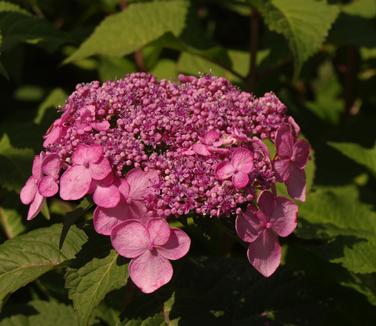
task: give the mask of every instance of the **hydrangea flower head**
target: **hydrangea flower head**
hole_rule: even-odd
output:
[[[266,276],[271,275],[280,264],[280,247],[277,236],[286,236],[296,228],[297,206],[289,199],[273,194],[276,182],[284,182],[292,199],[305,200],[305,169],[310,151],[309,144],[299,138],[300,128],[294,120],[286,114],[286,106],[271,92],[259,98],[240,90],[224,78],[212,76],[179,76],[179,81],[158,80],[149,73],[133,73],[120,80],[78,85],[63,107],[61,116],[54,122],[45,135],[41,156],[34,165],[32,174],[21,193],[22,203],[30,204],[29,219],[37,215],[45,198],[58,193],[63,200],[78,200],[86,196],[91,196],[96,206],[93,215],[94,228],[99,234],[110,236],[113,245],[119,254],[130,259],[129,270],[133,282],[144,292],[152,292],[169,281],[173,275],[171,261],[182,257],[189,251],[190,239],[183,231],[169,226],[169,220],[183,218],[188,214],[218,218],[237,217],[236,229],[241,239],[249,244],[248,257],[252,265]],[[264,140],[271,142],[276,148],[276,156],[272,158]],[[53,169],[50,161],[57,162]]]

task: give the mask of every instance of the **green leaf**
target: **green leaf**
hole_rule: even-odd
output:
[[[67,95],[65,91],[63,89],[59,88],[54,88],[40,105],[38,108],[37,114],[34,120],[35,123],[40,124],[48,109],[53,108],[60,107],[58,106],[63,105],[66,99]]]
[[[328,4],[324,1],[307,0],[303,1],[299,0],[251,0],[250,2],[256,6],[261,13],[269,29],[283,35],[287,39],[294,58],[295,68],[295,74],[298,74],[304,62],[316,52],[317,52],[326,38],[329,30],[331,26],[337,18],[339,11],[338,7]]]
[[[33,155],[33,150],[28,148],[17,148],[13,147],[8,137],[5,133],[0,141],[0,163],[1,167],[0,172],[0,185],[5,188],[9,190],[14,190],[18,191],[31,173],[31,163]]]
[[[0,326],[31,326],[28,317],[24,315],[16,315],[4,319],[0,321]]]
[[[120,288],[126,284],[128,275],[127,264],[119,262],[119,257],[113,249],[108,256],[104,258],[95,258],[79,269],[69,269],[66,275],[66,287],[68,290],[69,297],[73,302],[74,307],[77,313],[81,325],[87,325],[90,317],[94,309],[104,298],[110,291]]]
[[[368,168],[371,173],[376,177],[376,144],[370,149],[366,148],[354,143],[343,143],[329,142],[328,144],[332,147],[336,149],[349,158],[354,161]]]
[[[164,34],[170,32],[177,36],[182,32],[185,24],[185,18],[188,7],[188,2],[180,0],[173,0],[169,1],[165,1],[138,3],[131,5],[122,12],[108,17],[98,26],[90,37],[80,46],[78,50],[65,60],[66,63],[82,59],[92,55],[99,54],[114,56],[123,56],[136,50],[155,40]]]
[[[171,80],[176,79],[178,74],[177,71],[177,65],[175,61],[167,59],[162,59],[158,61],[158,62],[153,68],[150,72],[159,79],[167,79]]]
[[[357,0],[349,3],[350,4],[344,5],[341,10],[347,14],[368,18],[374,18],[376,15],[376,4],[375,0]]]
[[[307,202],[300,206],[299,215],[305,220],[314,225],[320,226],[322,234],[331,237],[338,235],[351,236],[367,239],[372,239],[376,233],[376,212],[372,210],[372,205],[367,204],[360,201],[358,189],[354,186],[344,186],[342,187],[317,187],[315,191],[311,192],[307,198]],[[316,237],[315,233],[313,236]]]
[[[124,77],[127,73],[135,72],[137,69],[134,63],[130,60],[126,58],[110,57],[106,56],[102,56],[99,61],[98,70],[99,76],[101,81],[114,80]]]
[[[30,13],[24,9],[17,5],[13,3],[4,1],[1,1],[0,4],[0,12],[15,12],[20,13],[26,15],[30,15]]]
[[[69,232],[61,249],[59,249],[59,238],[62,228],[62,224],[56,224],[49,227],[37,229],[26,234],[19,236],[7,241],[0,246],[0,301],[13,292],[38,278],[40,276],[67,261],[73,259],[87,239],[86,233],[76,227],[72,227]]]
[[[62,325],[77,326],[78,324],[77,317],[75,316],[73,308],[64,304],[55,302],[37,301],[32,301],[31,306],[38,311],[39,314],[30,316],[29,319],[31,325],[55,326]]]
[[[341,263],[344,267],[352,272],[357,273],[365,274],[366,273],[376,273],[376,241],[374,238],[373,240],[356,243],[350,247],[346,246],[344,249],[343,256],[332,261],[336,263]]]
[[[0,224],[3,229],[6,236],[9,239],[13,238],[22,233],[26,230],[26,228],[23,222],[24,218],[19,212],[20,208],[20,203],[19,196],[14,193],[9,192],[4,194],[4,199],[1,204],[0,209]]]

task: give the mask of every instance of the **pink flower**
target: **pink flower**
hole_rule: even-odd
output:
[[[126,219],[141,219],[147,217],[147,208],[144,200],[149,196],[155,194],[154,186],[158,183],[159,179],[157,171],[153,170],[146,172],[139,168],[135,168],[128,172],[125,178],[117,181],[115,184],[110,184],[107,186],[100,186],[96,188],[93,198],[98,207],[94,210],[94,225],[97,232],[101,234],[110,235],[113,228]]]
[[[39,155],[35,156],[32,169],[32,175],[21,190],[20,197],[23,204],[30,205],[27,218],[29,220],[33,219],[39,212],[43,203],[45,197],[50,197],[54,195],[58,192],[58,178],[61,166],[59,157],[55,154],[47,155],[40,153]]]
[[[186,233],[179,229],[175,228],[170,228],[167,222],[162,219],[152,219],[145,225],[136,220],[127,221],[114,228],[111,234],[112,245],[119,254],[127,258],[132,258],[128,269],[131,280],[145,293],[149,293],[153,292],[170,281],[173,274],[173,269],[169,260],[176,260],[186,255],[190,247],[190,239]]]
[[[109,162],[103,155],[103,150],[102,146],[94,144],[92,145],[86,145],[82,144],[76,148],[72,156],[72,161],[73,165],[66,170],[61,177],[60,182],[60,197],[65,200],[76,200],[81,198],[86,195],[89,191],[92,180],[104,180],[111,172],[111,167]]]
[[[217,166],[216,171],[216,175],[218,179],[223,180],[227,179],[232,177],[232,182],[237,189],[241,189],[246,187],[249,182],[249,178],[248,174],[252,171],[253,167],[253,156],[251,151],[245,148],[240,147],[235,149],[232,153],[230,161],[226,161],[222,162]]]
[[[278,179],[286,184],[288,192],[290,196],[301,201],[305,201],[306,185],[306,179],[304,169],[308,161],[310,148],[309,144],[303,140],[295,141],[292,129],[290,125],[283,125],[277,130],[275,140],[278,158],[274,162],[274,166]]]
[[[219,132],[215,130],[210,130],[212,131],[207,132],[204,137],[200,137],[200,142],[195,144],[192,146],[192,150],[196,153],[203,156],[210,156],[211,154],[211,150],[215,149],[215,147],[218,147],[222,144],[218,141],[220,137],[220,132]]]
[[[285,237],[292,233],[295,229],[297,225],[297,217],[298,207],[291,201],[284,197],[274,196],[270,191],[263,191],[258,198],[258,203],[260,210],[256,210],[250,206],[245,213],[238,216],[236,220],[236,230],[240,238],[249,244],[247,254],[249,262],[262,274],[267,277],[273,274],[280,264],[281,258],[281,247],[278,240],[278,236]]]

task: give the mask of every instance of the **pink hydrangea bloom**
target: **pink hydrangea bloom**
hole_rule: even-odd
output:
[[[61,177],[60,182],[60,197],[65,200],[76,200],[81,198],[89,192],[92,180],[102,180],[108,176],[111,172],[111,167],[109,162],[103,155],[103,150],[102,146],[94,144],[92,145],[85,145],[83,144],[78,146],[72,155],[72,166],[65,171]]]
[[[186,255],[190,247],[190,238],[182,230],[175,228],[170,228],[166,221],[162,219],[152,219],[145,225],[136,220],[130,220],[123,223],[114,228],[111,234],[112,245],[119,254],[127,258],[132,258],[129,267],[129,275],[133,282],[145,293],[149,293],[153,292],[170,281],[173,274],[172,264],[168,260],[176,260]]]
[[[156,192],[155,188],[159,181],[158,172],[153,170],[146,172],[139,168],[135,168],[128,172],[125,178],[117,181],[116,183],[109,183],[107,187],[97,188],[94,193],[94,200],[98,206],[94,213],[94,225],[97,232],[106,235],[110,235],[113,227],[117,225],[126,219],[144,219],[147,215],[147,208],[145,200]],[[95,196],[98,191],[100,191],[100,195]],[[109,196],[113,199],[108,199]]]
[[[216,174],[217,178],[221,180],[225,180],[231,177],[232,178],[232,182],[237,189],[241,189],[247,186],[249,182],[249,174],[252,170],[254,165],[253,162],[253,156],[252,152],[248,149],[244,148],[236,148],[232,153],[230,161],[226,161],[222,162],[217,166],[216,170]]]
[[[58,179],[61,166],[59,157],[56,154],[46,155],[42,153],[34,157],[32,171],[32,175],[21,190],[20,197],[23,204],[30,205],[27,218],[29,220],[33,219],[39,212],[43,204],[44,198],[54,196],[58,191]]]
[[[267,277],[273,274],[280,264],[281,258],[281,247],[278,240],[278,236],[285,237],[292,233],[295,229],[297,225],[297,217],[298,207],[291,201],[286,198],[278,196],[274,196],[270,191],[263,191],[260,195],[257,202],[260,209],[258,210],[251,206],[247,210],[246,212],[238,216],[236,220],[236,230],[240,238],[249,244],[247,254],[249,262],[262,274]]]
[[[305,201],[306,193],[306,180],[304,168],[308,162],[310,147],[308,143],[303,140],[295,140],[295,139],[291,125],[286,124],[280,127],[277,131],[275,140],[278,158],[274,162],[274,168],[280,181],[286,182],[287,189],[290,196],[301,201]]]

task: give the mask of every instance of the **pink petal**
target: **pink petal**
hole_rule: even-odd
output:
[[[122,223],[117,226],[113,229],[111,233],[111,237],[112,245],[117,252],[121,255],[128,258],[132,258],[137,257],[141,255],[150,248],[150,243],[149,234],[147,230],[144,225],[139,222],[135,220],[131,220]]]
[[[291,128],[291,126],[286,124],[284,125],[283,125],[277,130],[275,144],[277,148],[277,153],[280,158],[291,158],[293,154],[293,150],[294,140]]]
[[[293,118],[293,117],[290,116],[288,119],[288,121],[292,127],[294,131],[296,136],[298,136],[300,132],[300,128],[299,126]]]
[[[119,224],[124,222],[123,216],[123,210],[118,206],[110,209],[105,209],[98,207],[94,210],[93,219],[94,227],[97,233],[105,235],[111,235],[112,230]]]
[[[211,145],[220,138],[220,132],[219,132],[216,130],[211,130],[204,136],[203,143],[207,145]]]
[[[253,213],[251,209],[247,209],[247,211],[242,213],[236,218],[235,225],[236,231],[239,237],[245,242],[250,243],[256,240],[260,235],[263,229],[262,225],[263,225],[262,221]]]
[[[161,246],[156,247],[159,254],[164,257],[171,260],[175,260],[179,259],[187,254],[190,248],[191,241],[188,235],[183,231],[179,229],[175,228],[171,228],[170,236],[167,242]]]
[[[37,190],[37,184],[36,180],[32,175],[31,178],[30,176],[21,190],[20,197],[22,203],[26,205],[30,204],[33,200],[36,194]]]
[[[87,194],[90,188],[91,180],[91,176],[89,170],[83,166],[76,165],[69,168],[65,171],[61,177],[60,182],[60,197],[64,200],[76,200],[81,198]]]
[[[170,236],[170,229],[169,224],[165,221],[167,220],[159,219],[151,219],[147,225],[147,229],[149,233],[150,240],[154,247],[155,246],[160,246],[166,243]]]
[[[48,147],[48,146],[53,144],[60,139],[63,133],[63,128],[60,126],[54,126],[56,127],[52,127],[52,128],[44,137],[43,147]]]
[[[269,159],[269,151],[267,147],[259,138],[255,137],[253,137],[251,141],[252,141],[252,146],[255,152],[256,151],[261,152],[263,156]]]
[[[170,262],[165,258],[158,254],[155,250],[151,251],[147,250],[144,254],[136,258],[131,261],[128,268],[130,277],[137,287],[139,287],[142,292],[147,293],[151,293],[167,283],[171,280],[173,274],[173,270]]]
[[[83,144],[79,144],[81,145],[78,145],[74,152],[72,156],[72,161],[76,164],[83,165],[91,163],[95,163],[99,161],[102,157],[103,155],[103,150],[102,146],[95,144],[89,145]]]
[[[273,162],[274,170],[275,170],[278,181],[281,181],[286,182],[289,177],[290,169],[290,159],[282,159],[280,160],[276,160]]]
[[[108,176],[112,171],[109,161],[105,158],[103,158],[97,163],[93,163],[89,165],[89,169],[91,174],[91,177],[96,180],[102,180]]]
[[[36,179],[40,179],[42,175],[42,163],[44,155],[44,153],[40,153],[40,154],[35,156],[33,162],[32,170],[32,174]]]
[[[241,171],[240,171],[236,173],[235,173],[232,178],[232,181],[234,185],[237,189],[241,189],[245,187],[246,187],[249,182],[249,178],[248,174]]]
[[[216,169],[216,175],[218,179],[223,180],[227,179],[233,175],[235,171],[235,170],[233,166],[230,162],[226,161],[222,161],[224,162],[219,163]]]
[[[292,233],[295,229],[297,225],[297,220],[298,206],[288,199],[283,197],[278,196],[276,199],[276,204],[270,221],[272,224],[272,228],[280,237],[285,237]]]
[[[119,189],[120,193],[125,197],[123,198],[127,198],[129,197],[130,187],[127,181],[125,180],[127,179],[121,179],[120,182]]]
[[[139,168],[135,168],[128,172],[126,179],[130,187],[128,198],[134,200],[143,200],[145,196],[153,193],[154,191],[153,186],[158,183],[159,179],[158,171],[152,170],[145,172]]]
[[[147,209],[145,204],[143,201],[135,200],[127,200],[126,204],[124,206],[124,214],[133,218],[138,219],[139,219],[146,215],[147,211]]]
[[[51,197],[55,195],[58,191],[58,185],[55,179],[51,176],[44,176],[46,177],[42,177],[38,185],[38,189],[39,193],[45,197]]]
[[[58,177],[61,167],[61,162],[59,156],[56,154],[50,154],[52,155],[48,155],[43,159],[42,166],[42,171],[44,175],[47,175],[53,177]]]
[[[237,148],[233,151],[231,160],[232,164],[236,170],[241,171],[247,174],[251,172],[253,168],[253,155],[251,151],[245,148]]]
[[[31,220],[35,218],[37,215],[39,213],[44,201],[44,197],[40,194],[37,191],[34,198],[34,199],[31,203],[29,209],[27,217],[27,220]]]
[[[204,156],[210,156],[211,154],[212,153],[208,150],[208,146],[203,144],[197,143],[192,146],[193,151],[198,154]]]
[[[308,161],[310,149],[310,145],[305,141],[304,140],[300,140],[295,143],[294,147],[293,160],[297,167],[301,169],[303,169],[306,165]]]
[[[108,186],[103,186],[99,184],[98,184],[94,192],[93,197],[94,202],[99,206],[105,208],[109,208],[117,206],[119,203],[121,198],[119,190],[117,186],[113,184]]]
[[[266,215],[268,220],[271,218],[275,209],[276,203],[276,196],[274,195],[269,191],[262,191],[259,196],[257,202],[260,208],[265,214]]]
[[[250,243],[248,249],[247,253],[248,259],[252,266],[264,276],[267,277],[271,276],[273,274],[280,264],[281,258],[281,247],[278,240],[278,236],[269,230],[265,230],[254,242]]]
[[[292,164],[290,167],[290,175],[287,181],[286,182],[288,193],[292,198],[297,199],[303,202],[305,201],[306,193],[306,179],[304,170],[302,170],[296,167]]]

